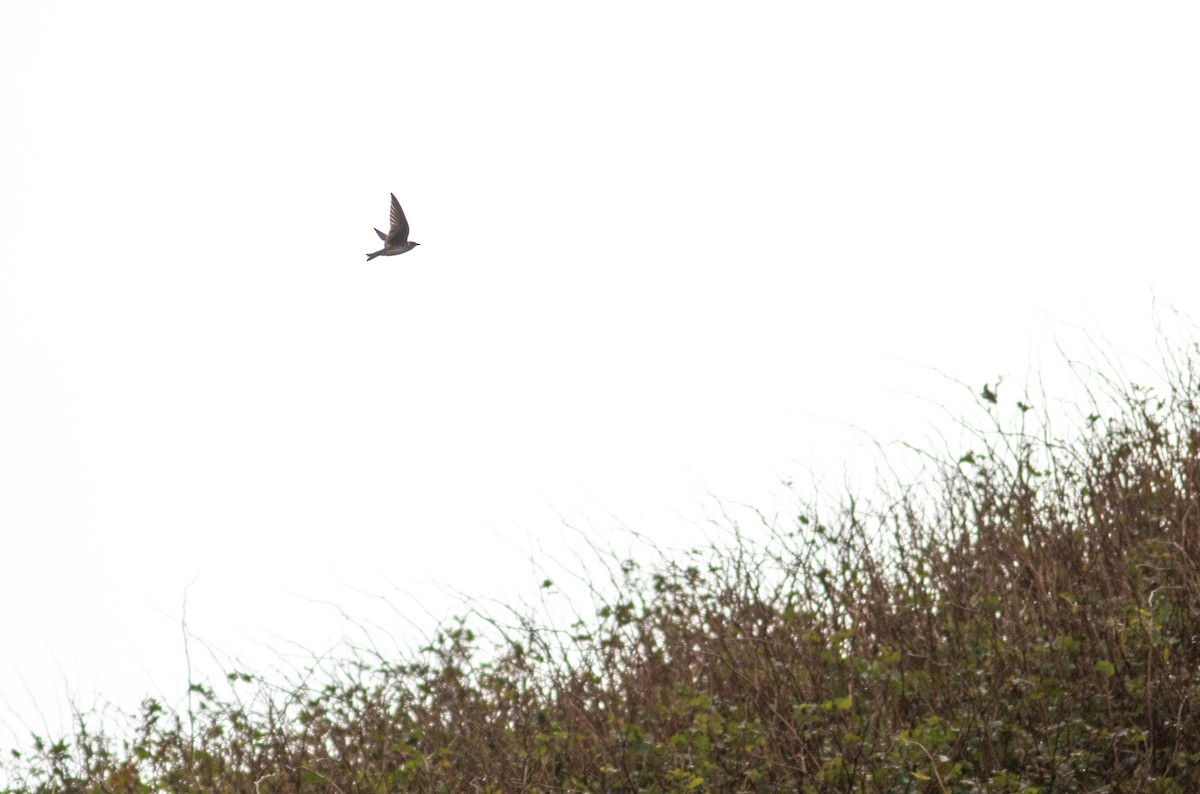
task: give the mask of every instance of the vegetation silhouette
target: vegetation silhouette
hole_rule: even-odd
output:
[[[1195,344],[1164,357],[1164,386],[1138,386],[1117,373],[1077,368],[1090,399],[1065,437],[1053,433],[1045,401],[1006,395],[1003,384],[973,389],[982,423],[967,424],[969,446],[922,453],[923,475],[894,480],[869,497],[848,493],[831,510],[806,509],[783,526],[765,519],[760,541],[736,527],[701,549],[634,560],[594,549],[610,581],[594,584],[595,609],[564,622],[520,606],[497,618],[480,609],[451,620],[404,660],[367,650],[281,687],[253,674],[231,671],[223,683],[190,683],[189,702],[177,710],[150,698],[118,728],[93,729],[95,715],[79,714],[71,736],[37,737],[2,763],[12,792],[251,792],[261,794],[312,792],[797,792],[1200,792],[1200,356]],[[542,590],[552,600],[558,589],[547,579]]]

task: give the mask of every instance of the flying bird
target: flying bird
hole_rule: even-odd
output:
[[[408,240],[410,231],[409,224],[399,203],[394,194],[391,194],[390,217],[390,230],[386,235],[377,228],[375,230],[380,239],[384,241],[384,247],[380,250],[373,253],[367,254],[367,262],[380,255],[389,256],[403,254],[420,244]]]

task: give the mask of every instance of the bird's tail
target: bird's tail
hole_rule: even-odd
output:
[[[371,260],[382,254],[382,251],[378,251],[376,252],[367,254],[367,261]]]

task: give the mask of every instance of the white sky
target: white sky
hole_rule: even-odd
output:
[[[0,455],[0,722],[19,735],[63,713],[66,692],[132,704],[148,691],[176,691],[184,675],[179,620],[186,587],[191,629],[233,657],[328,645],[346,626],[325,599],[365,616],[376,594],[443,613],[448,589],[486,596],[531,591],[530,548],[566,549],[560,514],[603,538],[621,522],[673,545],[713,506],[706,493],[767,505],[785,475],[839,479],[866,431],[881,439],[921,437],[940,414],[914,396],[954,400],[924,365],[976,385],[1044,363],[1047,333],[1075,323],[1130,353],[1151,356],[1151,297],[1197,312],[1200,197],[1200,8],[1191,3],[519,2],[244,3],[12,2],[0,8]],[[420,247],[402,257],[364,262],[393,191],[403,203]]]

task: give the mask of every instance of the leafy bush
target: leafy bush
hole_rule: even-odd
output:
[[[478,610],[449,623],[403,661],[365,652],[282,688],[252,674],[230,673],[219,694],[210,684],[192,684],[190,704],[179,711],[147,699],[121,730],[91,731],[88,715],[79,715],[73,735],[53,740],[38,737],[4,763],[12,792],[443,792],[560,791],[617,792],[1001,792],[1200,791],[1200,422],[1195,354],[1174,358],[1168,385],[1159,391],[1100,377],[1092,407],[1069,439],[1054,437],[1045,411],[1017,402],[1012,420],[1003,418],[1000,390],[987,387],[978,400],[986,420],[973,434],[973,448],[926,455],[924,476],[894,484],[870,502],[852,495],[826,516],[808,509],[785,526],[764,519],[759,542],[736,526],[706,549],[636,561],[601,554],[610,581],[594,586],[595,610],[565,626],[523,606],[497,618]]]

